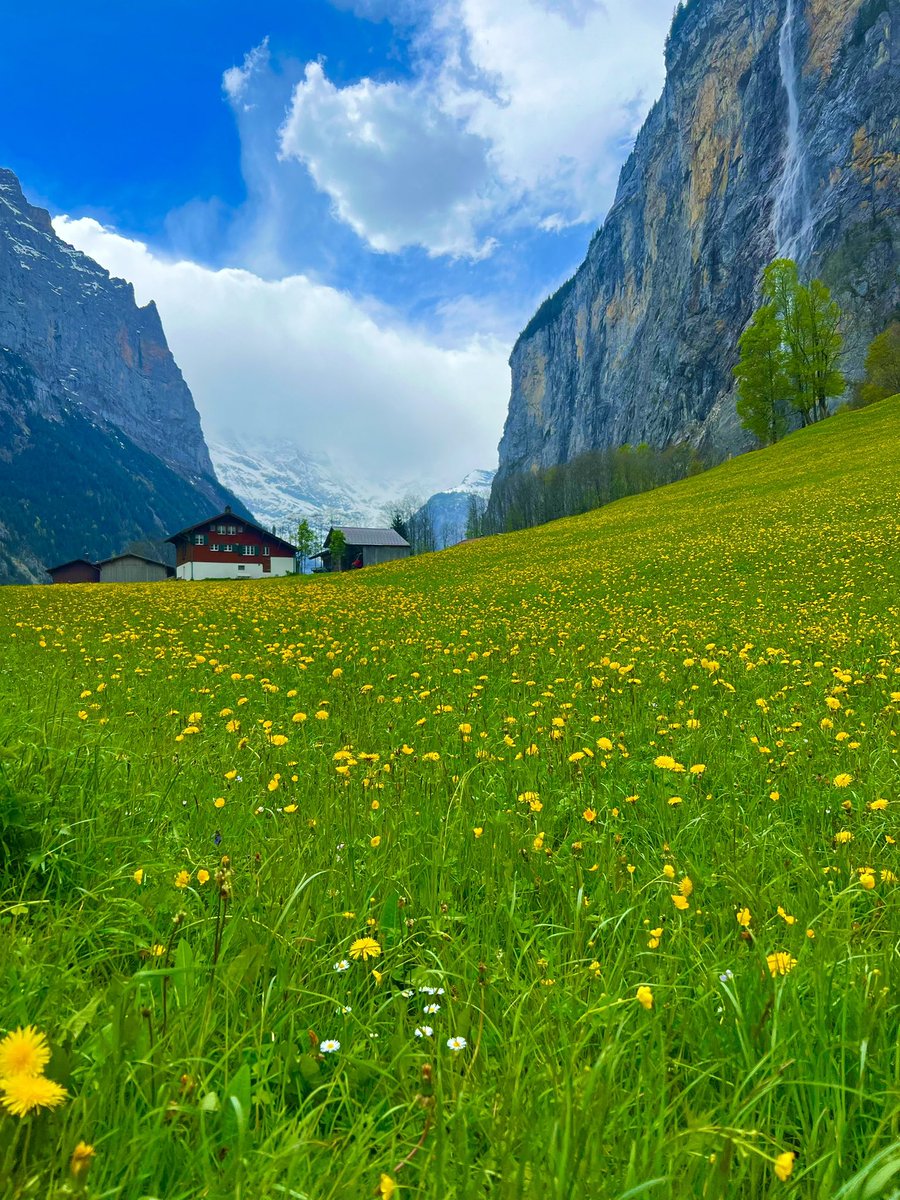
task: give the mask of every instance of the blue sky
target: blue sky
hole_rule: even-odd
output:
[[[662,51],[672,0],[256,0],[50,3],[5,14],[0,56],[0,163],[17,171],[30,198],[50,208],[66,238],[135,285],[140,300],[157,299],[167,332],[212,440],[259,437],[260,421],[245,421],[249,397],[268,414],[261,427],[272,436],[281,430],[311,454],[327,453],[385,483],[443,486],[474,466],[491,466],[509,395],[505,357],[535,305],[576,267],[612,199],[617,173],[662,82]],[[335,450],[334,416],[346,432]]]

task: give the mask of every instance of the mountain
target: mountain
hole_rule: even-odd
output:
[[[678,8],[666,48],[667,81],[623,169],[614,205],[573,277],[539,308],[511,352],[512,392],[500,453],[499,477],[568,461],[585,450],[646,442],[659,447],[686,439],[721,454],[747,447],[735,415],[732,372],[738,338],[756,306],[761,272],[774,257],[785,254],[831,285],[845,313],[846,373],[859,376],[867,342],[884,328],[900,303],[898,276],[898,69],[896,32],[900,25],[899,0],[691,0]]]
[[[326,457],[312,457],[288,442],[249,444],[242,438],[240,450],[222,443],[211,443],[210,450],[218,477],[248,504],[263,524],[288,531],[295,529],[299,520],[306,518],[314,530],[324,534],[333,523],[366,525],[383,523],[383,511],[395,496],[395,491],[356,483],[341,476],[337,468]]]
[[[247,516],[245,507],[217,481],[191,393],[170,353],[155,304],[137,307],[131,285],[116,278],[55,235],[47,212],[28,203],[14,173],[0,168],[0,582],[43,580],[43,566],[75,556],[102,557],[118,551],[128,541],[162,536],[228,503]]]
[[[466,538],[469,519],[473,501],[480,513],[487,507],[495,472],[479,469],[469,473],[460,484],[446,491],[432,495],[413,517],[413,524],[417,527],[427,529],[436,548],[441,549],[458,543]]]

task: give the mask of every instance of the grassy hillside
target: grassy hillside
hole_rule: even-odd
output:
[[[16,1051],[44,1069],[28,1038],[0,1042],[0,1196],[211,1197],[633,1198],[883,1197],[900,1186],[900,883],[900,398],[834,419],[700,477],[570,520],[404,563],[328,579],[3,590],[0,594],[0,1020],[7,1031],[33,1023],[49,1040],[48,1082],[8,1078]],[[23,1119],[8,1110],[42,1091],[49,1107]]]

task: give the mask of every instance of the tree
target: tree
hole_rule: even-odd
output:
[[[408,520],[410,514],[405,513],[398,506],[391,511],[390,520],[390,527],[402,537],[406,540],[409,540]]]
[[[305,566],[315,547],[316,541],[315,535],[306,517],[298,523],[296,534],[296,542],[297,552],[301,560],[301,573],[305,572]]]
[[[330,534],[329,547],[331,555],[332,570],[343,571],[343,561],[346,550],[346,539],[342,530],[338,528],[333,528]]]
[[[826,285],[819,280],[812,280],[808,287],[801,284],[796,263],[788,259],[777,259],[764,272],[762,289],[764,301],[773,308],[785,356],[785,370],[789,385],[789,402],[799,414],[802,426],[828,416],[827,400],[844,392],[845,383],[838,366],[843,343],[840,331],[841,311]]]
[[[773,444],[787,431],[786,398],[789,393],[789,383],[787,371],[788,355],[783,346],[782,331],[778,318],[776,306],[773,302],[758,309],[739,341],[740,360],[733,370],[738,383],[737,411],[743,426],[764,445]]]
[[[865,362],[865,376],[858,388],[855,407],[862,407],[890,397],[900,393],[900,321],[895,320],[878,336],[870,343]]]
[[[801,287],[798,296],[799,352],[803,362],[805,378],[808,382],[808,394],[812,397],[814,417],[819,420],[828,416],[828,399],[842,395],[846,386],[839,364],[843,346],[843,339],[840,331],[841,313],[839,305],[832,298],[830,290],[821,280],[812,279],[807,287]]]

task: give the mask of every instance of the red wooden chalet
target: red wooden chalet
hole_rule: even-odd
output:
[[[229,506],[224,511],[178,532],[167,539],[176,546],[176,576],[183,579],[236,578],[258,577],[271,574],[286,574],[295,572],[296,550],[292,544],[276,536],[248,518],[235,515]]]

